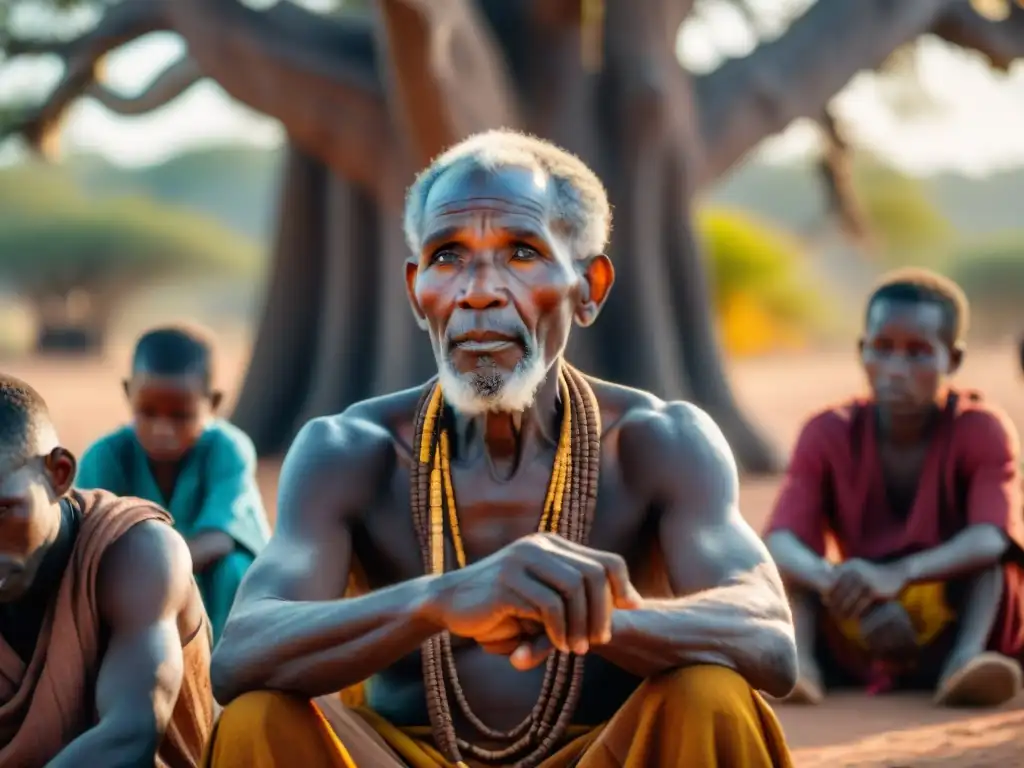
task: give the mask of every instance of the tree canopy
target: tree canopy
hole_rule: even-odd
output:
[[[58,295],[77,288],[99,294],[106,300],[116,300],[122,292],[163,276],[175,275],[212,276],[220,274],[253,277],[262,267],[258,246],[215,221],[199,215],[162,206],[142,198],[128,196],[96,199],[87,196],[58,171],[30,164],[0,170],[0,282],[16,289],[25,298]]]

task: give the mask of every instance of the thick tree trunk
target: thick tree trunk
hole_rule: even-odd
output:
[[[596,75],[582,71],[578,29],[557,19],[529,30],[524,38],[512,25],[495,23],[496,37],[505,51],[528,129],[574,151],[600,174],[609,189],[616,217],[611,255],[617,270],[616,286],[596,327],[574,334],[568,357],[593,374],[671,398],[687,398],[706,408],[722,427],[744,469],[754,472],[774,471],[780,464],[776,453],[737,408],[722,368],[701,255],[694,236],[691,212],[693,145],[696,131],[692,120],[680,126],[690,105],[688,84],[673,56],[668,38],[653,45],[620,22],[621,34],[610,35],[605,69]],[[426,337],[420,334],[407,307],[401,269],[406,255],[396,212],[380,210],[352,186],[315,162],[291,149],[282,199],[281,225],[266,311],[235,418],[264,453],[280,451],[309,417],[340,411],[355,400],[417,383],[433,373],[435,366]],[[532,40],[545,56],[518,57],[516,37]],[[484,3],[483,10],[501,11]]]

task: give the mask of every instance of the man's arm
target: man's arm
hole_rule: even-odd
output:
[[[660,544],[672,588],[679,598],[647,601],[637,610],[617,610],[613,617],[613,638],[608,645],[594,647],[594,651],[641,677],[695,663],[717,663],[737,670],[756,688],[781,696],[788,693],[796,681],[796,653],[791,616],[779,575],[765,547],[738,510],[738,477],[732,453],[716,424],[698,408],[673,402],[646,423],[623,426],[620,446],[627,483],[633,487],[654,489],[654,506],[660,510]]]
[[[828,481],[827,447],[828,419],[832,414],[821,414],[807,422],[798,438],[767,525],[765,543],[773,559],[787,583],[822,594],[828,591],[833,581],[833,566],[825,557],[825,535],[827,528],[824,491]]]
[[[133,767],[152,764],[175,706],[182,682],[183,656],[178,620],[192,593],[191,563],[185,542],[168,525],[150,520],[134,526],[118,540],[102,558],[97,591],[100,614],[111,635],[102,661],[95,694],[98,723],[75,739],[48,765],[52,768],[77,768],[85,766]]]
[[[410,653],[440,629],[427,616],[429,577],[418,578],[356,598],[342,599],[350,572],[352,553],[351,527],[387,489],[396,461],[390,434],[357,414],[349,413],[310,421],[299,433],[286,457],[281,473],[277,524],[270,541],[247,572],[212,659],[211,676],[216,697],[223,705],[245,692],[261,689],[282,690],[313,698],[358,683]]]
[[[966,413],[957,435],[963,446],[962,470],[967,480],[966,513],[968,527],[937,547],[905,558],[898,565],[908,583],[948,580],[982,571],[998,563],[1003,557],[1011,543],[1011,532],[1020,527],[1022,510],[1019,438],[1013,425],[1003,414],[988,409]]]

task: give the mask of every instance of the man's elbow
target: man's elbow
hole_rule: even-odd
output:
[[[792,623],[787,620],[780,620],[763,627],[756,645],[757,656],[750,665],[747,675],[748,681],[753,687],[777,698],[782,698],[789,694],[796,685],[798,673],[797,650]]]
[[[210,678],[213,695],[217,702],[225,706],[236,698],[256,688],[255,682],[245,672],[250,666],[236,654],[230,643],[226,645],[222,640],[215,648],[211,657],[210,670]]]

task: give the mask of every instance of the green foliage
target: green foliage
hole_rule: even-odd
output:
[[[202,216],[160,206],[142,198],[126,197],[95,199],[84,195],[56,169],[25,165],[0,171],[0,280],[24,294],[38,295],[51,287],[77,287],[96,292],[122,291],[163,276],[184,275],[199,277],[221,275],[253,276],[261,269],[258,249],[253,243]]]
[[[819,318],[823,308],[817,292],[809,279],[803,276],[807,267],[806,256],[798,240],[781,230],[757,219],[746,212],[716,206],[702,209],[698,214],[698,224],[709,265],[715,305],[720,308],[725,307],[736,296],[752,297],[763,310],[777,321],[800,324],[810,323]]]
[[[855,165],[854,181],[873,235],[879,240],[883,259],[894,265],[938,266],[947,255],[948,244],[954,237],[953,229],[929,198],[919,182],[887,166],[869,161]]]
[[[970,245],[958,254],[950,271],[952,276],[961,286],[967,295],[978,304],[983,300],[986,307],[1003,306],[1019,310],[1024,296],[1024,232],[1005,234]]]
[[[721,341],[729,355],[750,355],[803,346],[810,336],[818,336],[829,327],[830,319],[816,286],[804,276],[808,265],[802,248],[796,239],[738,210],[710,207],[698,212],[697,226],[704,242]]]

